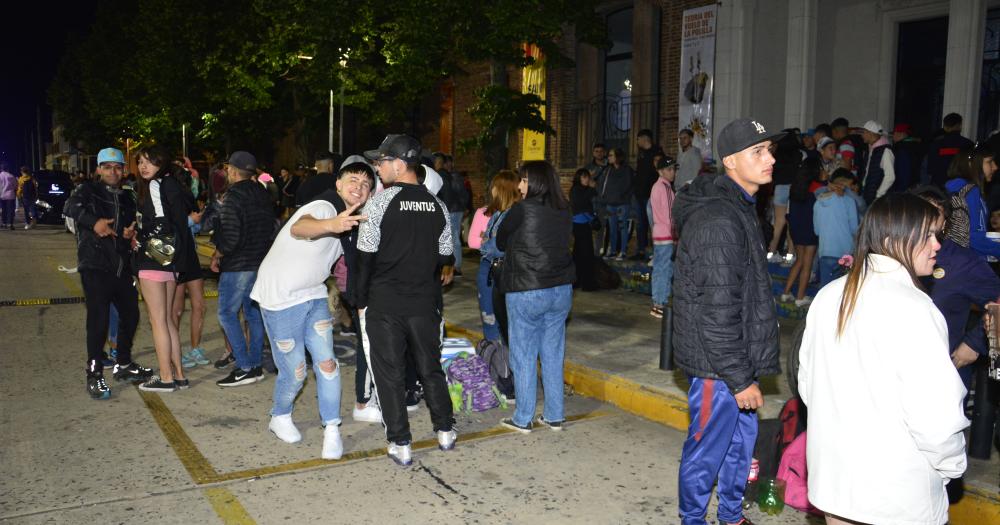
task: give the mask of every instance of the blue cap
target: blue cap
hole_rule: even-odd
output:
[[[104,148],[98,153],[97,164],[99,165],[106,162],[113,162],[125,165],[125,161],[123,153],[119,149],[113,148]]]

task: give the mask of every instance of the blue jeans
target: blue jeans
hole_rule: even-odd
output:
[[[278,369],[278,375],[274,389],[271,415],[276,416],[291,414],[294,401],[302,388],[307,376],[305,357],[306,349],[312,357],[313,369],[317,385],[317,394],[320,416],[324,424],[340,424],[341,378],[340,369],[333,352],[332,318],[326,299],[315,299],[310,301],[281,310],[275,311],[261,309],[263,320],[272,345],[274,362]],[[335,367],[332,372],[322,371],[321,362],[332,361]]]
[[[34,221],[37,221],[38,217],[37,207],[34,199],[23,199],[22,197],[21,202],[24,213],[25,224],[27,225]]]
[[[655,305],[664,306],[670,297],[673,271],[673,265],[672,256],[674,249],[674,245],[672,244],[660,244],[654,245],[652,281],[652,300]]]
[[[519,426],[528,426],[534,417],[537,397],[537,378],[536,363],[540,358],[544,396],[543,416],[546,421],[559,422],[564,421],[563,376],[565,341],[565,323],[572,304],[572,285],[568,284],[549,288],[507,293],[506,298],[509,320],[510,356],[511,368],[514,375],[517,402],[512,421]]]
[[[627,204],[623,205],[607,205],[609,220],[610,242],[610,247],[611,253],[608,255],[620,254],[625,255],[629,239],[629,225],[630,205]]]
[[[119,322],[119,314],[117,309],[114,304],[111,304],[109,310],[108,341],[116,345],[117,345]]]
[[[819,258],[819,265],[820,287],[821,288],[830,282],[834,279],[834,275],[839,265],[839,257],[832,257],[824,256]]]
[[[454,267],[457,271],[461,269],[462,261],[462,223],[464,212],[449,212],[453,240],[455,261]]]
[[[476,278],[477,288],[477,293],[483,328],[483,334],[485,339],[496,341],[500,341],[500,334],[494,309],[493,300],[493,286],[487,282],[491,263],[488,259],[483,258],[480,263]]]
[[[236,365],[243,370],[248,371],[261,365],[264,336],[264,327],[259,306],[249,297],[257,276],[257,271],[243,271],[239,272],[221,272],[218,284],[218,318],[225,335],[231,346]],[[248,345],[239,316],[241,307],[249,329],[250,340]]]

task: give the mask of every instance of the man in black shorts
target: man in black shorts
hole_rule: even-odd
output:
[[[441,281],[450,282],[453,251],[448,211],[442,202],[418,182],[421,146],[418,140],[405,135],[388,135],[377,150],[366,151],[365,156],[377,164],[379,176],[387,188],[369,201],[363,210],[369,221],[361,224],[358,236],[358,272],[356,299],[364,348],[373,376],[386,430],[389,458],[404,467],[412,463],[411,436],[405,402],[405,376],[407,353],[411,355],[424,389],[426,401],[441,450],[452,450],[457,438],[449,393],[440,361],[443,327],[440,296]]]

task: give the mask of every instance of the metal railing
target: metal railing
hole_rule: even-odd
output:
[[[566,170],[577,168],[589,163],[591,159],[592,145],[597,142],[603,142],[608,149],[618,147],[626,152],[630,164],[634,163],[636,152],[635,138],[638,131],[648,127],[656,134],[659,121],[660,94],[622,96],[608,94],[604,94],[583,102],[566,103],[560,106],[561,125],[557,132],[557,138],[559,150],[559,168]]]

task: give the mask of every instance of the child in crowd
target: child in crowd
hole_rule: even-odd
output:
[[[650,313],[653,317],[662,318],[664,308],[670,296],[673,267],[672,259],[674,247],[673,224],[671,211],[673,206],[674,196],[672,185],[676,175],[676,164],[673,158],[663,155],[655,165],[659,177],[652,187],[649,204],[652,223],[654,250],[652,280],[652,299],[653,303]]]
[[[990,212],[989,227],[989,231],[1000,232],[1000,208],[995,208]]]
[[[818,250],[819,260],[820,286],[824,286],[832,280],[840,258],[844,255],[853,253],[855,234],[859,224],[860,215],[855,200],[846,192],[850,191],[848,187],[854,181],[854,177],[848,170],[841,168],[835,171],[826,192],[818,193],[813,212],[813,224],[815,233],[819,238],[819,246]]]

